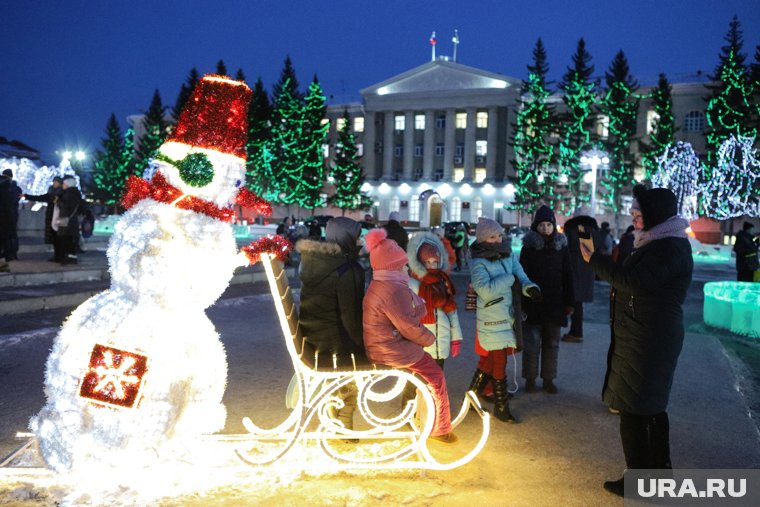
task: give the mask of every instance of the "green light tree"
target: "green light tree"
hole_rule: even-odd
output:
[[[520,106],[515,123],[513,145],[515,156],[514,164],[517,175],[515,198],[510,208],[532,213],[543,203],[554,207],[556,199],[555,188],[557,173],[554,168],[556,161],[556,150],[549,137],[556,127],[556,113],[548,99],[551,94],[547,87],[546,77],[549,69],[546,52],[540,37],[533,50],[533,64],[528,66],[529,76],[522,84]]]
[[[111,114],[106,126],[106,137],[101,140],[102,150],[98,150],[95,155],[93,180],[94,184],[94,198],[108,206],[112,206],[114,213],[118,212],[118,205],[128,176],[132,173],[131,168],[133,149],[132,141],[133,133],[131,129],[127,130],[126,135],[123,135],[115,114]]]
[[[344,216],[346,210],[366,209],[371,206],[372,200],[360,191],[364,181],[364,175],[359,161],[358,150],[355,138],[350,128],[350,118],[347,110],[344,110],[342,126],[338,132],[338,142],[333,166],[331,170],[331,174],[335,191],[329,198],[329,203],[341,209]]]
[[[302,115],[302,133],[300,150],[302,154],[302,166],[299,188],[296,189],[297,201],[300,206],[310,209],[326,204],[322,196],[322,192],[324,184],[324,165],[323,147],[329,127],[329,123],[323,121],[326,111],[326,98],[316,74],[311,82],[305,100]]]
[[[601,142],[610,159],[609,168],[605,177],[600,179],[599,188],[601,196],[600,203],[615,214],[616,218],[622,204],[621,199],[623,193],[634,183],[633,174],[636,158],[632,145],[636,132],[637,114],[640,100],[636,93],[639,85],[630,73],[629,64],[624,53],[621,49],[613,59],[609,69],[605,74],[606,92],[600,103],[601,112],[608,118],[608,135]]]
[[[757,217],[760,213],[760,194],[754,191],[760,179],[760,154],[754,146],[755,136],[738,136],[730,135],[728,139],[722,143],[717,153],[715,165],[705,168],[706,176],[700,186],[701,192],[701,208],[704,215],[718,219],[727,219],[745,215]]]
[[[144,117],[142,122],[144,133],[136,143],[137,147],[135,155],[135,162],[134,166],[135,172],[138,176],[142,176],[145,171],[168,135],[169,123],[164,118],[164,114],[165,108],[162,104],[161,97],[159,91],[155,90],[150,106]]]
[[[657,86],[651,90],[652,104],[655,115],[646,141],[642,141],[642,158],[646,173],[646,178],[651,178],[652,174],[659,170],[660,164],[659,160],[669,146],[675,142],[675,133],[677,129],[675,125],[675,120],[672,110],[673,106],[672,99],[672,88],[665,75],[660,73]]]
[[[185,83],[182,84],[173,109],[172,110],[173,123],[176,124],[183,109],[187,101],[191,97],[192,93],[200,78],[197,70],[194,66],[189,72]]]
[[[256,81],[252,93],[252,98],[248,112],[248,129],[246,173],[248,186],[253,192],[265,199],[276,202],[280,191],[278,181],[273,174],[271,144],[272,140],[271,125],[272,108],[261,78]]]
[[[561,137],[559,148],[559,165],[560,177],[567,178],[569,196],[558,203],[557,211],[568,213],[580,202],[589,202],[590,196],[581,194],[581,184],[583,173],[580,166],[581,151],[590,145],[594,139],[591,133],[596,119],[593,114],[593,110],[596,100],[595,84],[590,80],[595,67],[590,64],[591,56],[586,49],[585,41],[582,37],[578,42],[576,50],[572,58],[573,65],[568,68],[560,84],[560,88],[563,92],[563,101],[565,105],[565,111],[559,115],[560,119]]]
[[[734,15],[724,39],[728,45],[722,46],[714,76],[710,76],[712,83],[706,86],[711,92],[705,113],[707,124],[705,136],[707,145],[707,164],[716,164],[717,154],[722,144],[732,135],[738,137],[757,136],[757,128],[752,124],[752,120],[758,109],[752,104],[753,88],[745,62],[746,57],[742,52],[743,42],[739,19]]]

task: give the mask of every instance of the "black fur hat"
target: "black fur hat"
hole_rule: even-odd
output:
[[[640,205],[644,225],[643,229],[648,230],[676,215],[678,210],[677,199],[674,193],[670,190],[666,188],[660,188],[648,189],[643,185],[637,184],[633,189],[633,195]]]

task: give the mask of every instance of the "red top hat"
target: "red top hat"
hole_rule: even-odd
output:
[[[250,89],[244,82],[217,75],[206,75],[197,84],[191,97],[184,106],[174,132],[168,141],[177,142],[230,154],[245,160],[246,156],[247,126],[247,115],[252,93]]]

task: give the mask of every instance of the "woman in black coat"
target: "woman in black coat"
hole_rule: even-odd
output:
[[[68,176],[63,179],[62,186],[63,190],[56,202],[56,210],[54,210],[52,227],[56,232],[57,239],[59,243],[58,251],[62,257],[61,262],[62,265],[71,264],[77,264],[77,249],[79,241],[79,227],[78,214],[82,209],[82,197],[80,192],[76,185],[75,177]],[[63,223],[56,223],[67,218]]]
[[[35,202],[43,202],[47,204],[45,215],[45,224],[44,239],[45,243],[53,245],[54,251],[54,255],[51,261],[60,262],[63,260],[63,256],[60,254],[56,231],[52,227],[52,221],[56,199],[62,194],[62,177],[56,176],[48,189],[47,193],[39,195],[24,195],[24,199]]]
[[[523,343],[522,374],[525,379],[525,392],[535,392],[537,388],[535,380],[539,373],[539,355],[541,360],[540,375],[543,381],[543,389],[550,394],[557,394],[557,389],[553,381],[557,377],[558,353],[561,327],[567,325],[567,315],[572,314],[574,301],[572,275],[567,238],[556,230],[556,219],[550,207],[543,206],[537,210],[531,229],[523,238],[523,246],[520,256],[520,262],[527,276],[541,288],[542,298],[538,301],[523,297],[522,308],[527,317],[523,325]]]
[[[662,188],[648,190],[640,184],[634,187],[634,202],[632,209],[635,231],[634,251],[620,267],[608,257],[595,253],[582,242],[581,250],[591,269],[602,279],[610,283],[613,289],[612,341],[608,356],[608,366],[603,389],[603,400],[609,407],[620,411],[620,431],[627,469],[671,469],[669,446],[669,423],[666,411],[674,374],[684,337],[683,314],[682,306],[692,278],[693,263],[690,244],[685,232],[689,222],[677,216],[677,198],[670,190]],[[622,496],[624,483],[623,478],[603,484],[605,489]]]

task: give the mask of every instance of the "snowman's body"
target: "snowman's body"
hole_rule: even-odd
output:
[[[91,298],[76,309],[64,324],[48,359],[45,386],[48,403],[31,423],[44,458],[58,472],[99,462],[121,467],[129,462],[162,459],[200,435],[224,428],[226,412],[221,402],[226,384],[227,366],[225,353],[218,334],[204,311],[221,295],[240,262],[231,226],[211,216],[147,198],[140,201],[126,213],[116,227],[108,249],[112,284],[110,289]],[[96,344],[138,354],[147,358],[147,370],[142,378],[139,401],[129,408],[94,402],[79,393],[90,357]],[[211,156],[215,169],[215,184],[201,191],[185,186],[169,164],[159,164],[159,170],[173,186],[211,202],[226,203],[236,193],[244,174],[244,165],[239,159],[226,155],[217,160]]]

